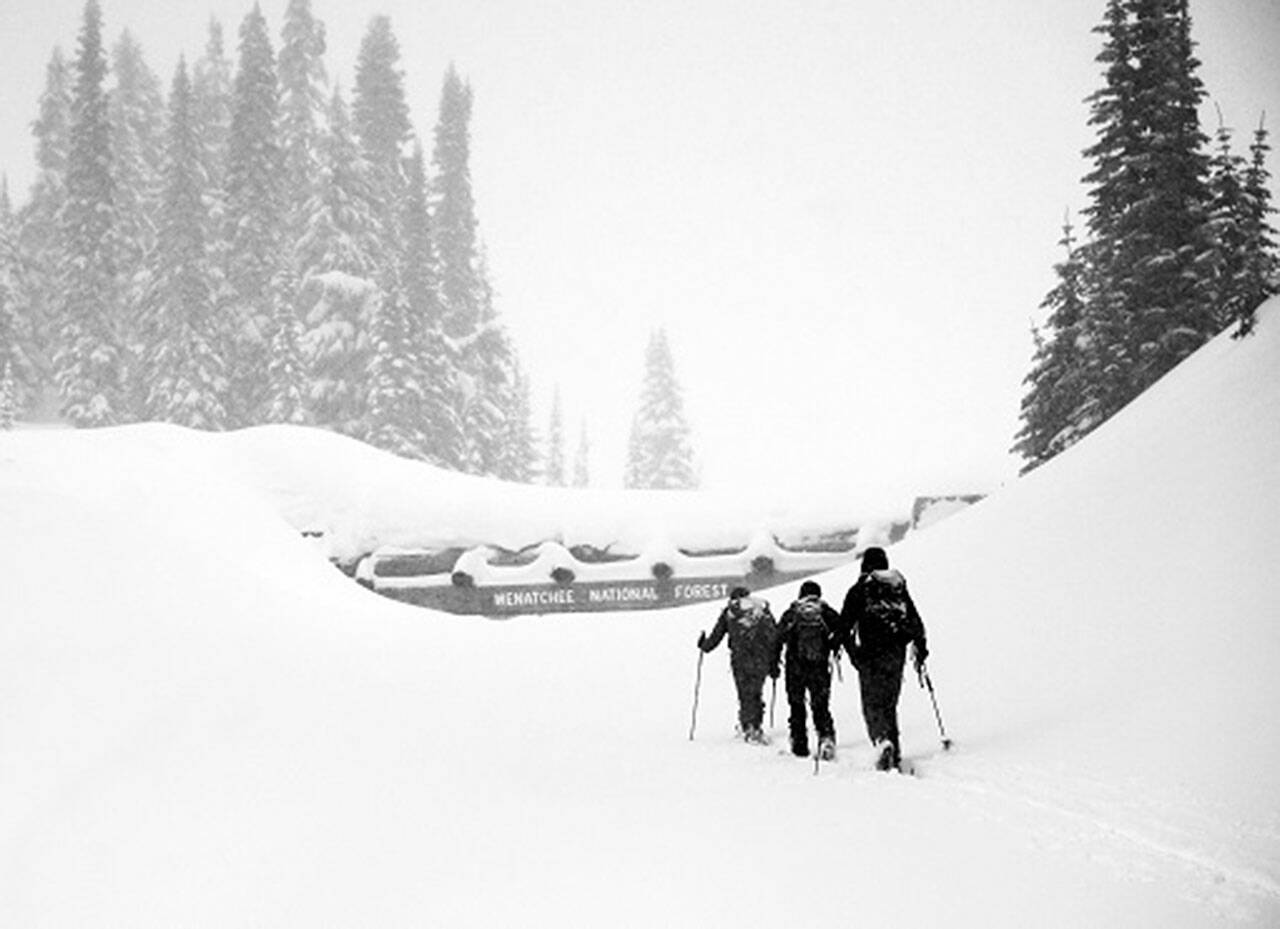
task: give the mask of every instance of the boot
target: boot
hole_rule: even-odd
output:
[[[819,758],[824,761],[833,761],[836,755],[835,744],[831,738],[824,738],[820,740],[818,750]]]

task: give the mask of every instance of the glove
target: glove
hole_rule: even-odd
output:
[[[855,669],[860,670],[862,666],[862,653],[859,647],[851,644],[846,647],[851,663]]]
[[[914,666],[917,674],[922,674],[924,670],[925,664],[929,653],[926,645],[922,642],[918,642],[914,644]]]
[[[780,666],[775,665],[770,668],[769,673],[770,678],[776,681],[780,675]]]
[[[697,645],[699,649],[705,652],[706,650],[706,635],[705,630],[700,632],[697,642]]]

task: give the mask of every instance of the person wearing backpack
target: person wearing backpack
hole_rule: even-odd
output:
[[[863,715],[869,737],[876,753],[876,767],[881,770],[900,769],[901,757],[897,705],[902,685],[907,645],[913,645],[916,671],[921,670],[928,655],[925,629],[902,574],[889,566],[887,555],[881,547],[870,547],[863,554],[860,576],[847,593],[840,616],[842,638],[851,660],[858,671]]]
[[[839,641],[836,634],[840,626],[840,615],[821,599],[821,588],[817,582],[807,580],[800,586],[799,597],[784,612],[780,621],[771,672],[775,678],[785,648],[785,688],[790,710],[789,723],[791,750],[794,755],[804,757],[809,755],[806,709],[806,694],[812,709],[813,722],[818,742],[818,757],[824,760],[833,760],[835,755],[835,728],[829,705],[831,689],[831,654],[838,651]]]
[[[761,744],[768,742],[762,728],[764,711],[763,688],[765,679],[771,671],[777,623],[766,600],[751,597],[747,588],[738,586],[731,591],[728,603],[722,610],[710,634],[700,632],[697,645],[705,653],[714,650],[727,634],[731,669],[736,684],[739,706],[739,726],[746,742]]]

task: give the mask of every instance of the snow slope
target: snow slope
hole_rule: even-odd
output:
[[[708,605],[660,613],[549,616],[498,623],[436,614],[372,596],[335,572],[284,518],[328,481],[333,502],[366,516],[372,503],[349,488],[386,485],[403,465],[356,445],[271,429],[214,437],[161,426],[0,434],[0,926],[975,926],[1256,927],[1280,925],[1280,664],[1280,588],[1269,569],[1280,535],[1280,302],[1265,307],[1254,339],[1216,339],[1085,442],[1024,480],[892,550],[929,625],[940,707],[958,750],[942,755],[928,698],[910,682],[903,694],[904,749],[921,771],[917,779],[872,773],[852,678],[834,688],[842,759],[814,776],[812,763],[733,741],[734,700],[723,649],[704,662],[696,740],[688,737],[698,631],[715,618]],[[854,578],[845,568],[821,579],[833,601]],[[483,485],[468,504],[488,511]],[[792,591],[768,593],[780,608]]]

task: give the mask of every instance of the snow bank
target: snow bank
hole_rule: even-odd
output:
[[[297,429],[203,436],[168,427],[0,434],[0,875],[0,926],[752,926],[1257,927],[1280,925],[1280,729],[1276,728],[1279,594],[1268,564],[1280,537],[1280,303],[1263,310],[1255,338],[1215,340],[1084,443],[1019,483],[892,549],[929,626],[940,706],[958,749],[943,756],[928,699],[909,681],[902,701],[904,747],[920,778],[872,773],[852,679],[834,687],[841,761],[823,768],[733,740],[734,697],[722,649],[705,659],[694,742],[688,739],[698,631],[714,620],[715,606],[630,614],[582,614],[500,623],[448,616],[376,598],[341,576],[297,531],[314,518],[352,539],[413,524],[434,488],[403,494],[423,474],[360,446]],[[551,490],[542,504],[495,498],[492,485],[449,484],[440,510],[461,534],[519,523],[567,529]],[[853,578],[847,567],[820,578],[833,600]]]

